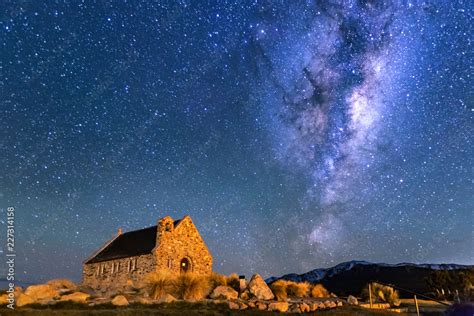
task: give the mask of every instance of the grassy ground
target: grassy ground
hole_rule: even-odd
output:
[[[92,315],[93,316],[106,316],[110,315],[129,316],[162,315],[174,316],[188,315],[192,316],[197,315],[213,316],[224,315],[243,315],[247,316],[254,315],[279,315],[278,313],[263,311],[250,310],[246,311],[232,311],[228,309],[226,304],[212,304],[200,303],[176,302],[175,303],[154,305],[154,306],[135,304],[121,308],[106,304],[94,307],[90,307],[79,304],[69,303],[63,303],[52,306],[36,306],[20,308],[13,311],[5,308],[0,308],[0,315],[22,315],[26,316],[37,315],[44,315],[61,316],[65,315],[80,316]],[[413,315],[413,313],[405,313],[399,314],[386,311],[369,310],[357,307],[345,306],[330,310],[322,310],[305,315],[326,315],[330,316],[355,315],[365,316],[390,315]],[[425,306],[419,305],[424,315],[428,315],[433,316],[442,314],[445,308],[443,307],[430,311],[424,311]]]

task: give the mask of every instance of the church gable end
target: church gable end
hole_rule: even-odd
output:
[[[157,268],[170,270],[175,273],[188,272],[192,272],[202,274],[206,274],[212,272],[212,257],[208,249],[194,224],[189,216],[185,216],[182,220],[173,222],[172,228],[169,229],[171,218],[167,218],[158,222],[157,247],[155,251],[156,255]]]

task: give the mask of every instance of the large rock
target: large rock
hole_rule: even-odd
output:
[[[165,294],[161,296],[158,301],[160,303],[170,303],[176,301],[176,298],[173,296],[169,294]]]
[[[265,302],[257,301],[256,306],[259,310],[266,310],[267,308],[267,304]]]
[[[144,297],[140,296],[139,298],[138,296],[137,302],[144,305],[148,305],[153,304],[153,300],[152,299],[148,297]]]
[[[303,302],[303,303],[300,304],[300,308],[301,312],[306,313],[306,312],[310,312],[311,311],[311,307],[307,304]]]
[[[348,304],[351,305],[358,305],[358,301],[357,298],[351,295],[349,295],[347,299]]]
[[[287,312],[289,307],[288,302],[273,302],[268,305],[268,311],[274,311],[283,312]]]
[[[224,299],[229,300],[238,298],[238,292],[236,291],[232,288],[228,286],[226,286],[220,285],[222,286],[217,286],[213,291],[210,296],[210,298],[215,299]]]
[[[40,301],[51,300],[55,298],[59,297],[59,292],[56,290],[51,286],[47,284],[42,284],[38,285],[34,285],[30,286],[25,290],[24,294],[36,301]]]
[[[15,301],[15,305],[18,307],[21,307],[26,305],[35,303],[35,300],[29,296],[23,293],[21,293],[16,297]]]
[[[270,300],[274,299],[274,295],[270,288],[259,274],[254,274],[256,275],[253,275],[248,285],[247,290],[257,298],[257,299],[262,300]]]
[[[129,303],[125,296],[121,295],[117,295],[112,299],[111,303],[116,306],[124,306],[129,305]]]
[[[74,293],[62,296],[61,295],[60,301],[70,301],[80,303],[85,303],[86,301],[90,296],[89,294],[81,292],[74,292]]]
[[[54,290],[58,290],[58,291],[62,290],[66,290],[75,291],[77,288],[76,284],[73,282],[67,279],[54,279],[47,282],[47,285],[50,285]]]

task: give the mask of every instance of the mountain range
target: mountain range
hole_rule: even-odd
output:
[[[387,284],[392,284],[404,289],[419,293],[428,293],[430,290],[427,285],[425,279],[434,271],[447,270],[451,273],[458,273],[464,271],[474,272],[474,265],[442,264],[424,264],[402,263],[396,264],[376,263],[372,263],[364,261],[351,261],[342,263],[330,268],[316,269],[310,271],[302,274],[287,274],[280,277],[270,277],[265,281],[269,284],[279,279],[290,280],[297,282],[302,282],[306,281],[313,284],[320,283],[325,286],[328,290],[340,296],[355,295],[359,295],[368,283],[378,281]],[[400,293],[402,297],[405,293]]]

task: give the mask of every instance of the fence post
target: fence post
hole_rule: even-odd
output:
[[[370,308],[372,309],[373,307],[372,298],[371,283],[369,283],[368,288],[369,292],[369,296]]]
[[[414,295],[414,299],[417,315],[418,316],[420,316],[419,312],[419,308],[416,295]]]

